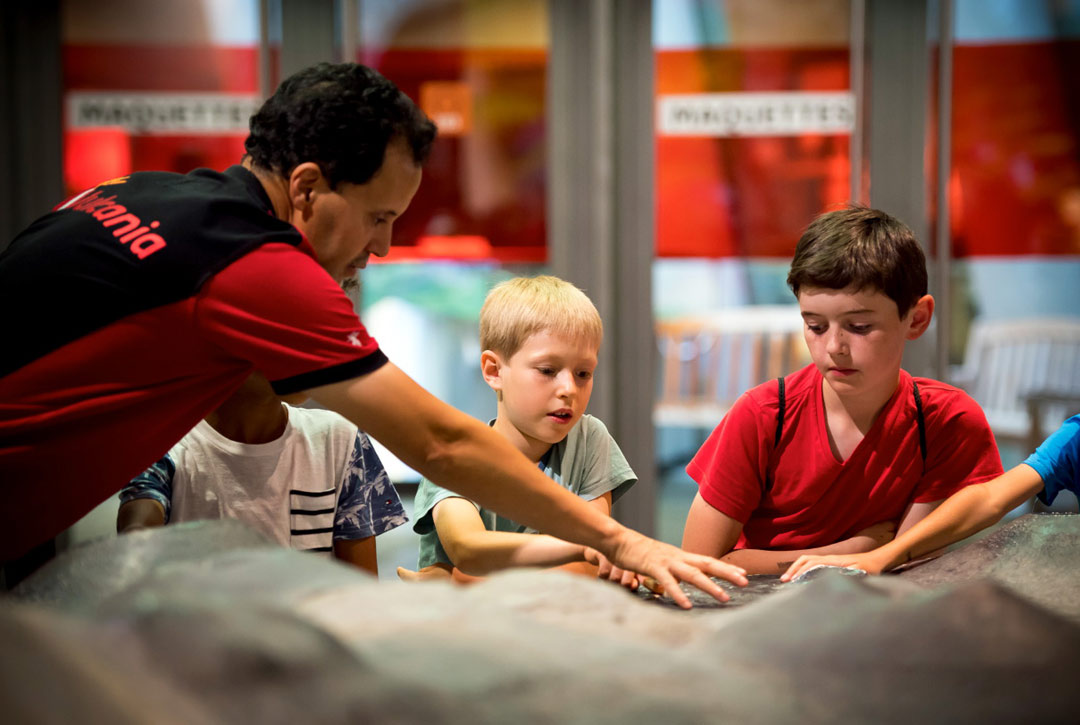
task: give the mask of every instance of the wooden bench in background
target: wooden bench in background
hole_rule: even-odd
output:
[[[658,402],[654,411],[654,422],[659,427],[670,426],[712,430],[740,395],[753,386],[796,370],[810,361],[803,339],[803,323],[797,305],[769,306],[732,308],[697,317],[660,321],[657,326],[657,337],[661,358]]]

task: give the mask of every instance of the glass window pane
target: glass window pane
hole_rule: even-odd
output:
[[[1054,430],[1080,399],[1080,343],[1050,342],[1052,336],[1080,339],[1080,105],[1080,77],[1080,5],[1046,0],[998,0],[994,2],[956,0],[953,60],[952,170],[948,191],[952,253],[956,260],[952,268],[951,360],[965,364],[954,371],[984,408],[998,439],[1006,469],[1022,461],[1035,441]],[[1043,343],[1014,340],[1010,350],[993,352],[995,363],[980,369],[975,330],[998,337],[1012,325],[1027,338],[1044,336]],[[1039,391],[1072,400],[1047,403],[1036,431],[1027,413],[1026,396]],[[996,368],[1007,375],[986,388]],[[1003,352],[1022,364],[1009,365]],[[988,348],[980,354],[990,361]]]
[[[658,482],[657,530],[659,538],[679,544],[686,514],[697,487],[683,468],[738,395],[750,387],[807,364],[801,319],[785,281],[791,254],[803,229],[820,211],[849,200],[849,143],[856,107],[849,91],[849,1],[823,0],[796,3],[743,0],[656,0],[653,7],[658,117],[656,149],[657,256],[654,266],[654,309],[661,355],[656,409]]]
[[[195,0],[179,3],[163,0],[108,0],[101,2],[70,1],[62,4],[63,81],[65,92],[64,144],[64,177],[68,193],[75,193],[104,180],[139,170],[189,171],[198,167],[223,169],[241,159],[248,119],[260,102],[258,91],[258,0]]]
[[[424,180],[407,213],[395,225],[391,255],[364,270],[362,282],[362,319],[391,359],[436,396],[485,421],[495,414],[494,395],[479,375],[479,312],[485,295],[494,284],[515,274],[535,274],[546,261],[545,201],[546,197],[545,100],[548,42],[547,8],[544,0],[434,1],[365,0],[359,4],[357,61],[378,69],[421,105],[439,126],[439,134],[425,169]],[[418,476],[381,448],[380,452],[394,480],[418,480]]]

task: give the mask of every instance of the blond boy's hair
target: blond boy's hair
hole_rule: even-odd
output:
[[[600,346],[603,335],[602,321],[594,305],[582,291],[568,282],[553,276],[542,275],[534,278],[517,277],[498,284],[488,294],[480,314],[480,341],[482,350],[490,350],[507,358],[513,356],[531,335],[546,332]]]

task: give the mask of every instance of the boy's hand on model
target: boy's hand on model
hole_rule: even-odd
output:
[[[598,569],[597,574],[598,578],[605,579],[616,583],[634,592],[642,582],[643,578],[634,572],[617,567],[599,552],[589,547],[585,547],[584,556],[586,562],[595,565]]]
[[[451,568],[444,565],[435,564],[427,566],[415,571],[400,566],[396,568],[396,572],[399,578],[403,581],[414,582],[436,580],[451,580]]]
[[[896,521],[884,521],[864,529],[849,538],[823,549],[828,550],[839,551],[839,553],[820,555],[802,554],[792,563],[781,577],[781,581],[786,582],[790,581],[799,575],[816,566],[830,566],[860,569],[870,574],[878,574],[885,568],[886,562],[872,552],[893,540],[896,530]]]
[[[829,566],[859,569],[873,575],[880,574],[887,564],[878,553],[873,551],[864,553],[833,555],[802,555],[794,562],[780,578],[781,582],[788,582],[816,566]]]
[[[680,581],[690,584],[721,602],[726,602],[729,598],[722,588],[711,580],[710,576],[720,578],[740,586],[748,584],[743,568],[724,563],[711,557],[687,552],[668,544],[651,539],[627,528],[621,528],[617,535],[617,542],[612,550],[611,563],[625,570],[636,573],[641,580],[646,576],[651,577],[681,608],[688,609],[692,606],[688,596],[677,586]],[[624,576],[620,574],[619,579],[621,584]]]

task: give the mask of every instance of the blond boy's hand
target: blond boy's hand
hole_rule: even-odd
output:
[[[483,581],[484,577],[471,576],[462,572],[456,567],[437,563],[415,571],[400,566],[395,569],[400,580],[412,582],[436,580],[452,581],[459,584],[470,584]]]
[[[586,546],[584,556],[586,562],[597,566],[597,578],[612,581],[632,591],[636,590],[644,578],[631,571],[622,569],[614,565],[599,552]]]
[[[748,584],[743,568],[724,563],[711,557],[687,552],[665,543],[651,539],[629,529],[622,528],[612,549],[611,563],[624,570],[635,573],[641,580],[650,576],[681,608],[688,609],[692,606],[688,597],[678,586],[678,582],[686,582],[722,602],[728,601],[729,597],[720,586],[711,580],[710,576],[720,578],[740,586]],[[621,584],[624,575],[620,574],[619,579]]]
[[[400,566],[395,570],[400,580],[412,582],[435,580],[447,580],[451,579],[451,569],[442,565],[437,564],[430,565],[419,570],[415,571]]]

